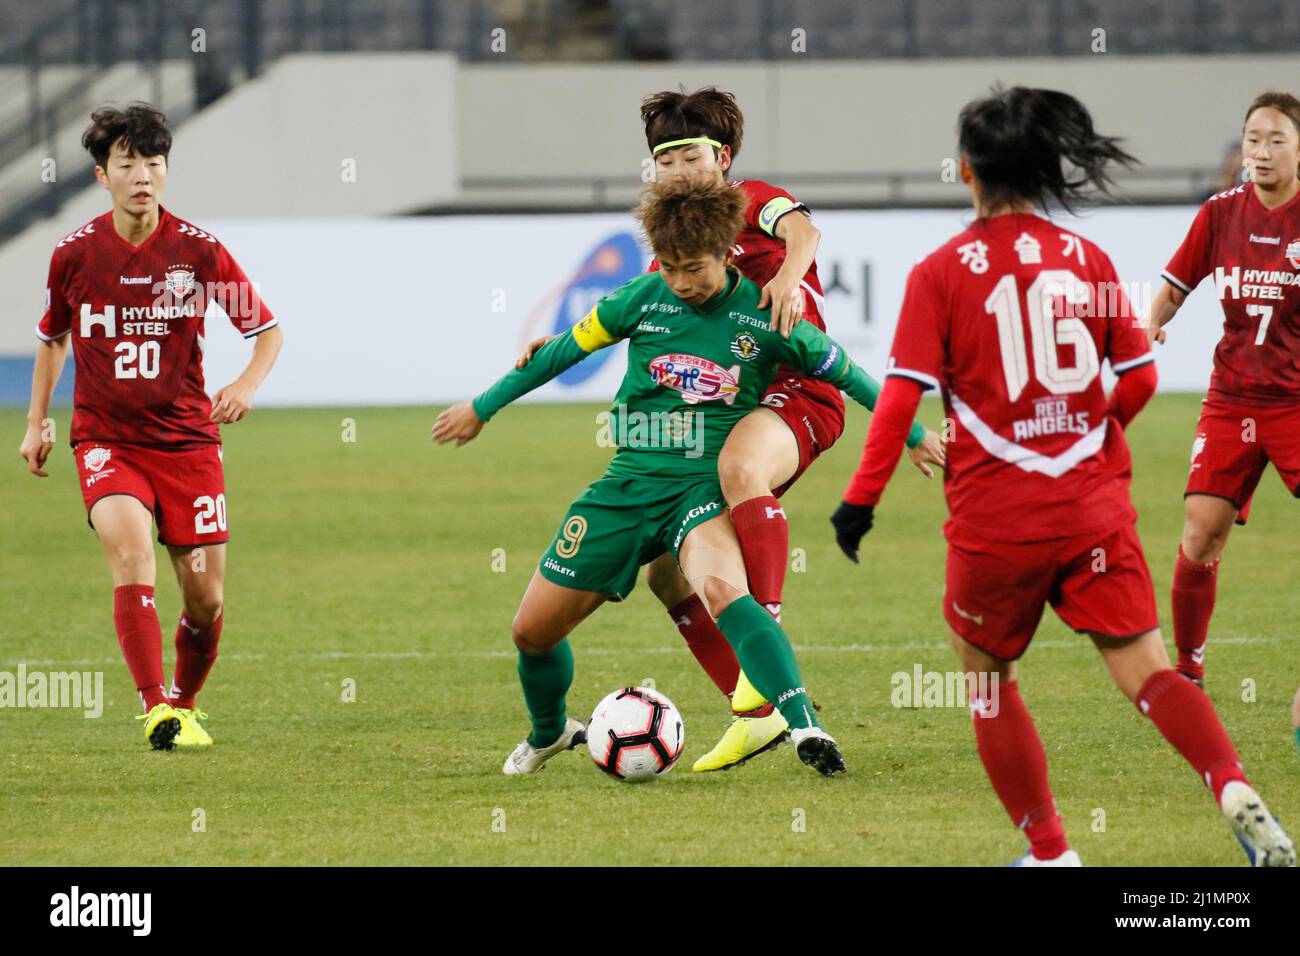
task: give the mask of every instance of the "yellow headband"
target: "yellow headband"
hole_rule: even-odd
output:
[[[663,143],[655,146],[652,152],[656,155],[663,150],[691,144],[706,144],[716,148],[721,148],[723,144],[716,140],[709,137],[700,136],[675,140]]]

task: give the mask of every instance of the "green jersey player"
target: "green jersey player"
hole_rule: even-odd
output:
[[[472,401],[443,411],[432,430],[435,442],[469,442],[502,407],[562,373],[592,351],[628,340],[628,368],[611,410],[611,432],[619,447],[605,474],[574,501],[527,589],[512,627],[519,672],[533,730],[504,763],[505,774],[532,773],[554,754],[584,742],[584,725],[566,715],[565,699],[574,671],[568,634],[606,600],[621,600],[633,589],[639,567],[664,552],[672,554],[732,645],[751,683],[786,717],[800,759],[828,776],[845,767],[835,740],[818,725],[788,638],[774,619],[748,594],[744,562],[719,483],[716,458],[732,427],[757,406],[778,365],[791,366],[835,384],[861,405],[873,408],[880,386],[848,358],[841,347],[810,323],[799,323],[788,340],[772,329],[767,309],[759,310],[760,288],[729,266],[729,248],[742,223],[744,196],[722,184],[699,185],[677,180],[653,185],[636,211],[662,268],[637,278],[606,297],[577,325],[542,348],[526,367],[512,371]],[[915,424],[912,438],[919,442],[924,429]]]

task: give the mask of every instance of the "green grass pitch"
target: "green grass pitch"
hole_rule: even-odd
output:
[[[789,575],[785,620],[826,725],[843,743],[850,774],[834,781],[815,776],[786,746],[730,773],[692,775],[689,765],[727,726],[723,702],[643,584],[623,606],[605,606],[573,636],[578,670],[569,709],[582,718],[606,691],[649,678],[674,699],[686,718],[686,755],[670,776],[647,786],[627,786],[600,775],[583,752],[561,755],[534,778],[503,778],[500,765],[528,729],[509,637],[510,621],[529,576],[571,499],[601,472],[609,453],[595,444],[597,405],[513,407],[463,449],[431,446],[432,409],[259,410],[224,433],[231,536],[222,654],[200,702],[217,743],[208,753],[150,753],[135,720],[138,704],[113,636],[108,568],[84,519],[69,448],[57,448],[48,480],[32,480],[15,454],[24,421],[19,409],[0,412],[0,443],[12,456],[0,477],[0,670],[103,670],[107,706],[98,720],[69,709],[0,709],[0,858],[12,864],[1003,864],[1023,852],[1023,839],[1006,819],[978,762],[965,709],[892,707],[892,673],[956,668],[939,610],[943,576],[942,489],[901,465],[856,567],[838,555],[827,522],[859,453],[867,416],[852,409],[845,439],[786,496],[793,548],[803,549],[806,570]],[[1087,864],[1238,865],[1245,860],[1193,772],[1109,682],[1095,650],[1049,614],[1022,666],[1021,684],[1047,748],[1054,789],[1071,839]],[[1300,510],[1270,469],[1247,528],[1235,531],[1226,556],[1208,656],[1209,691],[1261,792],[1284,823],[1300,830],[1300,764],[1289,728],[1288,704],[1300,678],[1296,622]],[[1131,428],[1140,530],[1152,566],[1168,642],[1168,584],[1182,518],[1181,494],[1198,403],[1194,395],[1157,398]],[[168,568],[157,589],[169,678],[178,596]],[[355,422],[355,442],[344,441],[347,418]],[[927,400],[927,421],[942,414]]]

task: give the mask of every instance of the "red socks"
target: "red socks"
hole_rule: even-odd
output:
[[[176,665],[170,697],[173,707],[193,709],[195,705],[195,697],[202,687],[217,657],[217,648],[224,619],[224,612],[212,623],[205,627],[194,627],[189,625],[183,613],[175,635]]]
[[[139,692],[146,712],[157,704],[167,702],[167,697],[163,685],[163,673],[160,626],[152,586],[135,584],[117,587],[114,593],[114,622],[121,651]]]
[[[779,622],[783,587],[788,556],[789,532],[785,514],[777,497],[768,495],[750,499],[731,508],[731,519],[740,543],[752,596]]]
[[[1050,788],[1045,753],[1031,717],[1020,696],[1017,683],[1011,682],[997,685],[998,705],[996,716],[986,717],[973,709],[973,722],[978,752],[994,788],[1013,822],[1024,831],[1030,841],[1033,854],[1038,859],[1052,859],[1066,852],[1069,848]]]
[[[1199,680],[1203,679],[1203,657],[1210,619],[1214,609],[1219,558],[1209,563],[1194,561],[1186,557],[1180,545],[1173,578],[1172,603],[1174,638],[1178,653],[1177,670],[1184,675]]]
[[[1239,757],[1211,702],[1202,690],[1172,669],[1155,672],[1144,684],[1136,697],[1137,708],[1154,722],[1160,732],[1189,762],[1212,792],[1217,805],[1224,785],[1233,780],[1247,782]]]
[[[739,678],[740,665],[732,647],[709,614],[698,594],[693,594],[667,611],[697,661],[722,693],[730,699]]]

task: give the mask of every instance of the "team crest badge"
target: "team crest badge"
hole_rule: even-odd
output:
[[[729,346],[732,354],[743,361],[750,361],[758,355],[760,350],[757,340],[753,335],[747,332],[743,332],[736,335]]]
[[[100,472],[111,458],[111,450],[107,448],[96,446],[88,450],[85,454],[83,461],[86,468],[92,472]]]
[[[1293,239],[1287,245],[1284,253],[1289,262],[1294,269],[1300,270],[1300,239]]]
[[[194,271],[181,268],[175,268],[165,273],[166,291],[178,298],[183,298],[193,291],[195,279]]]

